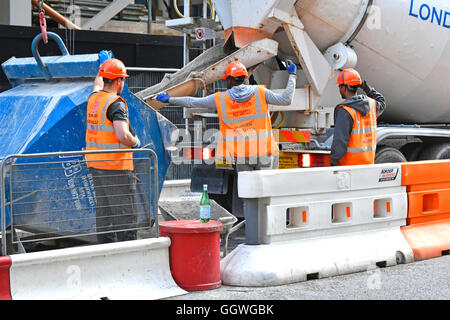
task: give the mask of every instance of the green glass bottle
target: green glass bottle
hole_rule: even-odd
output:
[[[204,184],[203,187],[203,192],[200,203],[200,222],[206,223],[209,222],[210,218],[210,203],[206,184]]]

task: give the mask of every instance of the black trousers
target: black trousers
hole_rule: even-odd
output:
[[[135,175],[132,171],[124,170],[104,170],[93,168],[89,168],[90,172],[93,176],[95,195],[97,203],[96,212],[96,223],[97,239],[99,243],[107,243],[120,241],[135,240],[137,234],[136,230],[127,230],[137,228],[136,184],[136,179]]]

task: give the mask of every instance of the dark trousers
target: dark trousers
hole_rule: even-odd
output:
[[[95,195],[97,203],[96,212],[96,223],[97,239],[99,243],[107,243],[119,241],[136,240],[136,230],[128,230],[137,228],[136,183],[136,177],[132,171],[124,170],[104,170],[93,168],[88,168],[93,176]]]

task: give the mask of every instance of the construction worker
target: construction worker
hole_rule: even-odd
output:
[[[340,104],[336,106],[334,115],[335,119],[334,135],[331,150],[331,166],[342,165],[352,165],[373,164],[375,160],[377,119],[384,111],[386,107],[385,97],[367,84],[366,81],[363,82],[359,73],[353,69],[344,69],[338,76],[337,82],[341,96],[345,100]],[[362,89],[366,95],[356,95],[358,88]]]
[[[249,85],[243,84],[248,76],[246,67],[237,60],[227,65],[223,78],[226,82],[228,91],[218,92],[203,98],[185,97],[171,97],[166,93],[157,94],[157,101],[190,108],[211,108],[217,110],[219,121],[220,135],[216,150],[216,163],[224,166],[233,164],[237,171],[278,168],[278,146],[273,136],[268,104],[277,105],[291,105],[296,83],[296,65],[289,60],[286,67],[290,75],[286,89],[283,93],[277,94],[267,89],[263,86]]]
[[[133,152],[106,153],[86,154],[87,165],[93,177],[95,194],[97,202],[96,213],[96,223],[97,239],[99,243],[104,243],[136,239],[136,230],[127,230],[136,228],[137,217],[133,206],[136,202],[135,197],[136,178],[134,174]],[[94,83],[93,92],[89,98],[87,108],[86,150],[102,150],[140,148],[141,142],[135,135],[130,125],[129,120],[127,103],[120,96],[125,84],[125,80],[128,76],[126,69],[122,61],[110,57],[110,53],[100,52],[101,67]],[[126,230],[118,232],[116,230]]]
[[[251,208],[255,205],[247,198],[245,202],[237,196],[237,182],[238,172],[265,169],[276,169],[278,165],[278,147],[273,135],[268,105],[290,105],[293,100],[294,91],[296,86],[296,77],[297,67],[290,59],[286,63],[286,68],[290,76],[285,90],[281,93],[275,93],[260,85],[245,85],[245,80],[249,77],[246,67],[238,61],[231,62],[227,66],[222,79],[226,80],[227,88],[226,92],[218,92],[203,98],[185,97],[171,97],[166,93],[157,94],[157,100],[166,103],[187,107],[199,107],[216,109],[219,120],[220,135],[216,150],[216,165],[221,168],[230,167],[234,168],[233,213],[243,209],[246,222],[246,244],[258,244],[258,217]]]

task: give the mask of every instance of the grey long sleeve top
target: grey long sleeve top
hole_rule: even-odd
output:
[[[296,88],[296,75],[290,75],[286,89],[280,93],[276,93],[268,89],[265,90],[265,97],[268,104],[275,105],[290,105],[293,101],[295,86]],[[191,108],[204,108],[217,109],[214,94],[213,94],[203,98],[187,97],[172,97],[169,99],[169,103],[175,105]],[[255,92],[258,86],[252,85],[243,85],[243,84],[227,90],[226,92],[229,97],[238,102],[243,102],[248,101]]]
[[[343,108],[339,108],[335,113],[335,122],[334,135],[331,150],[331,165],[333,166],[337,165],[340,159],[347,153],[347,149],[353,125],[353,119],[349,113]],[[386,107],[386,101],[382,94],[381,94],[371,87],[367,86],[368,87],[362,90],[365,90],[366,95],[358,95],[350,98],[344,101],[339,105],[337,106],[344,105],[351,107],[360,113],[364,116],[368,114],[370,110],[370,103],[368,97],[374,99],[376,103],[376,114],[377,118],[383,113]]]

